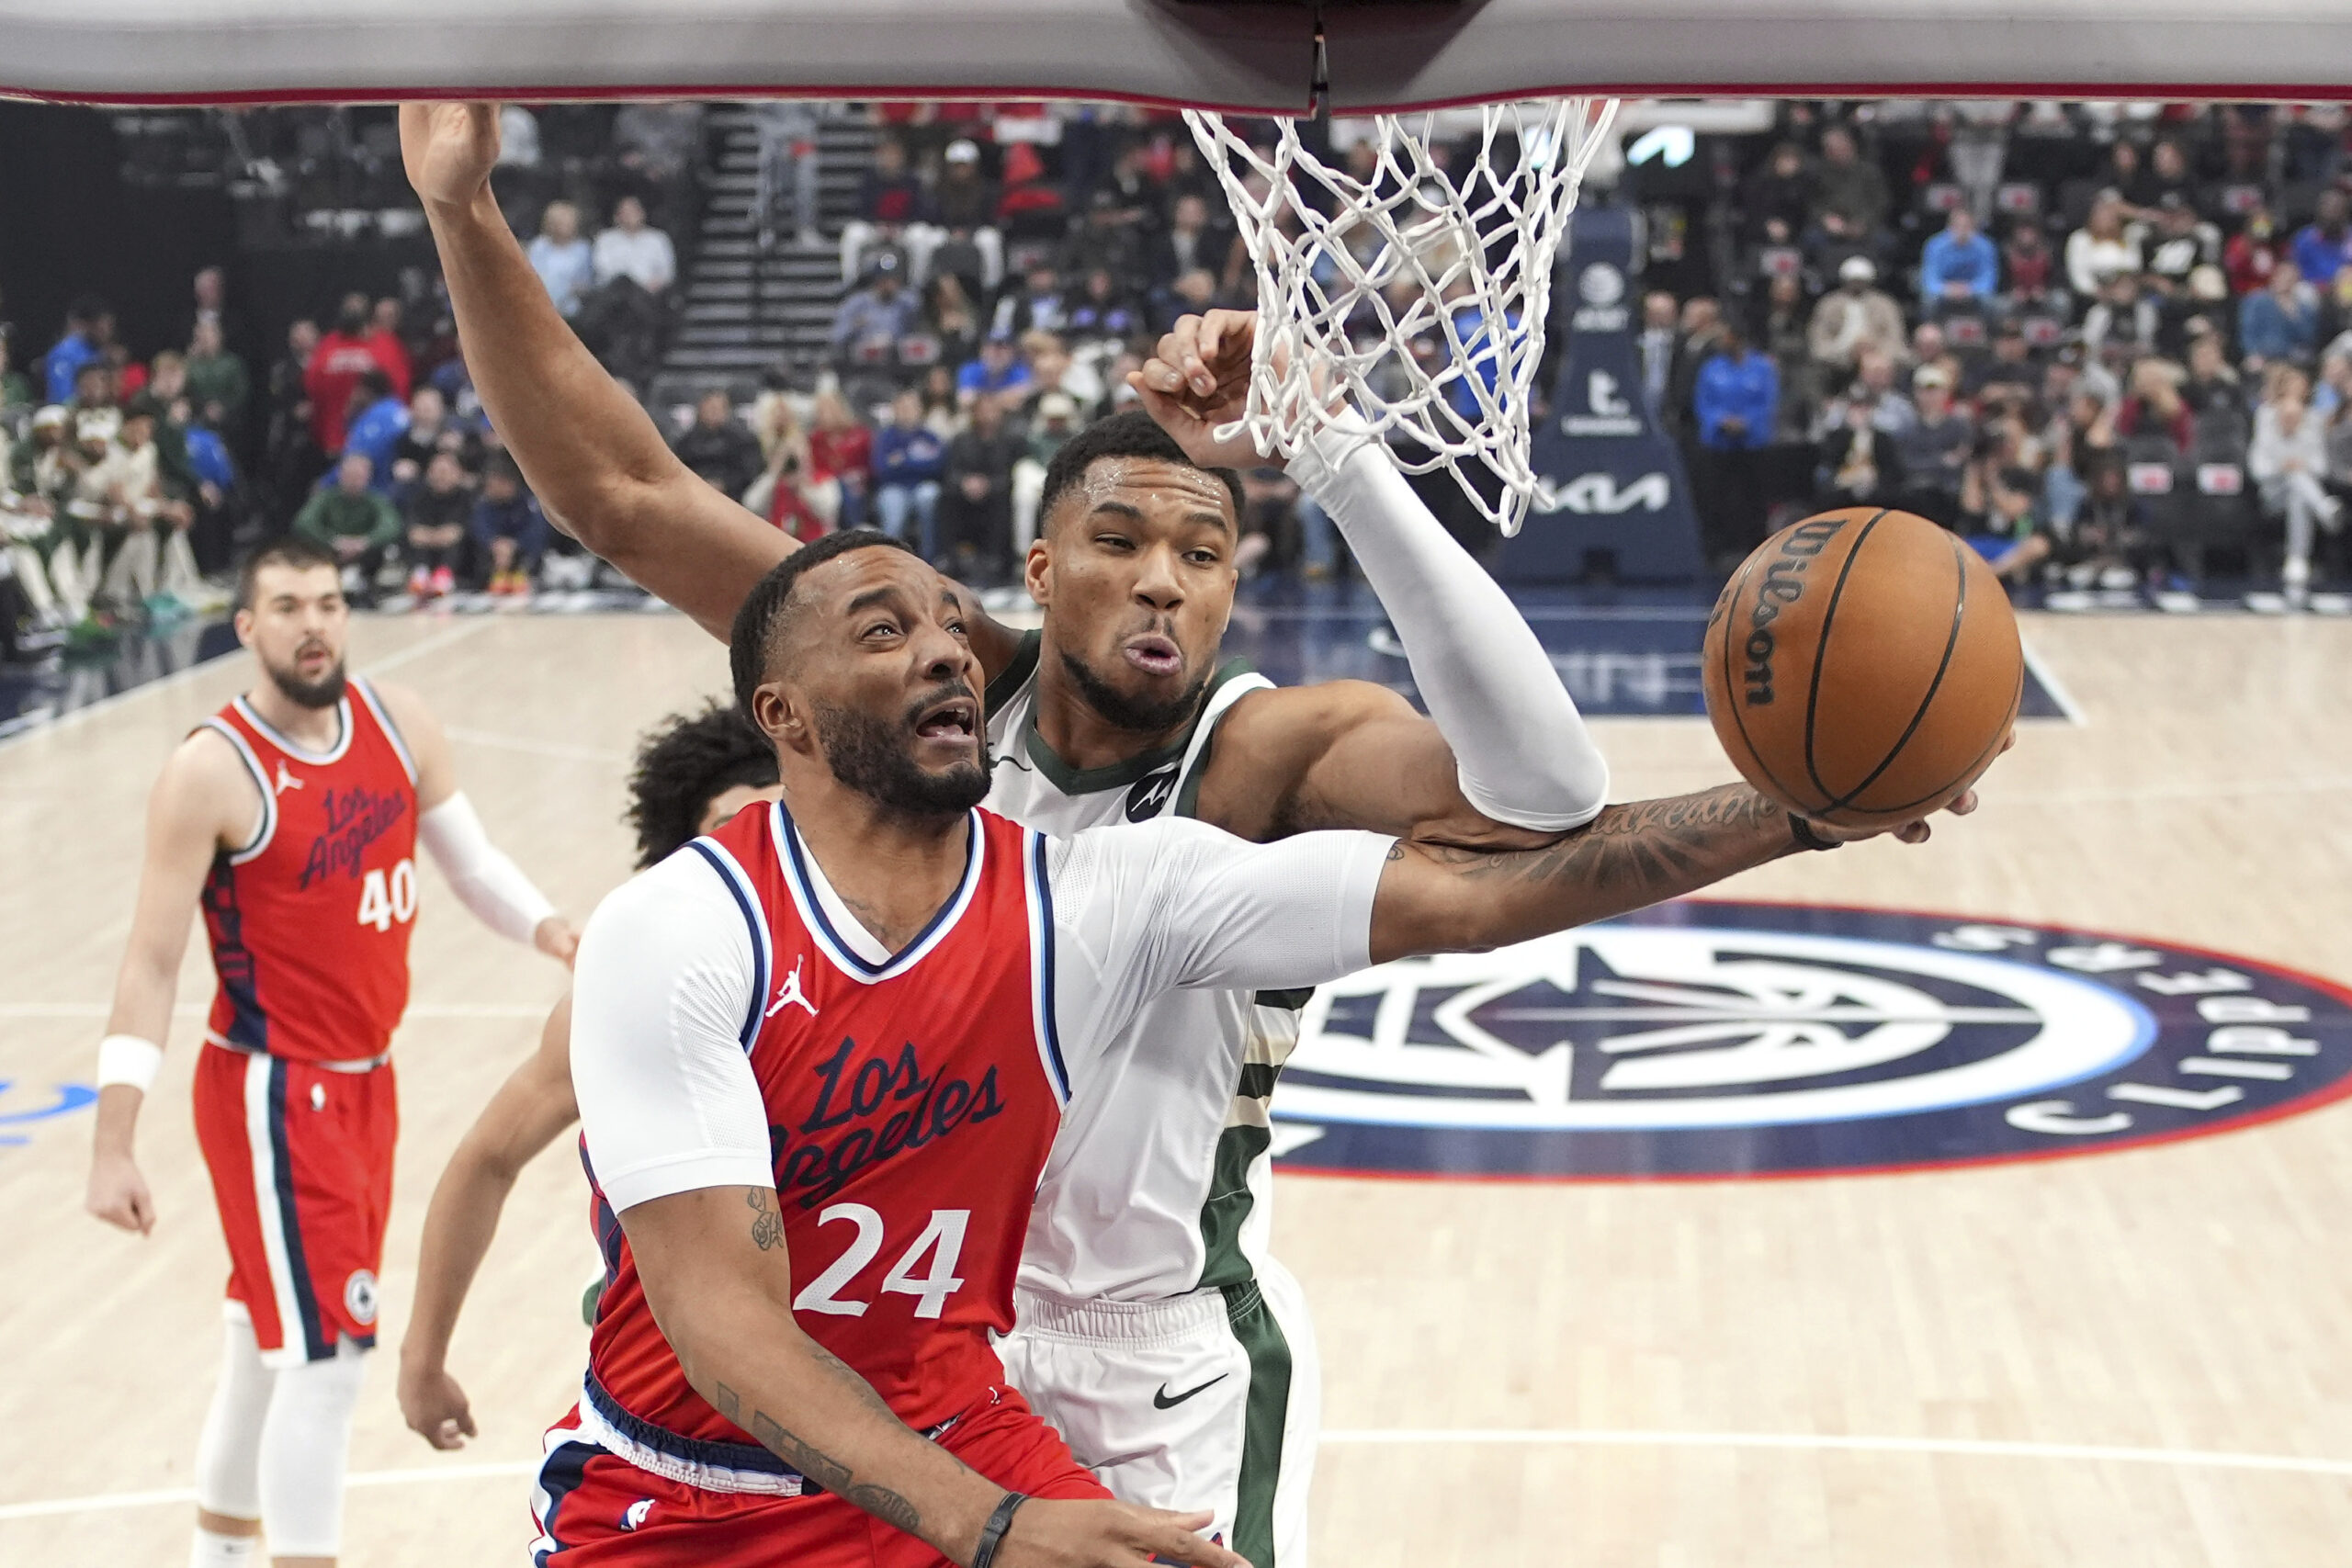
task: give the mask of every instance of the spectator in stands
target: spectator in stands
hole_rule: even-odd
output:
[[[343,298],[334,330],[319,339],[303,373],[305,392],[311,407],[311,428],[319,450],[329,454],[344,450],[345,423],[354,391],[369,371],[380,372],[397,387],[397,379],[376,342],[368,297],[356,291]]]
[[[474,497],[456,451],[436,447],[425,461],[421,482],[409,488],[403,508],[407,558],[411,564],[409,592],[420,602],[452,592],[469,533]]]
[[[98,297],[87,294],[76,297],[68,306],[65,332],[49,352],[43,364],[48,402],[65,404],[74,400],[77,378],[83,367],[102,360],[105,346],[113,341],[116,321],[110,308]]]
[[[568,319],[577,314],[587,292],[596,280],[592,245],[580,234],[579,210],[571,201],[551,201],[541,214],[539,233],[533,239],[526,252],[530,264],[560,311]]]
[[[926,369],[919,386],[924,410],[923,422],[938,434],[943,443],[952,439],[965,425],[965,412],[957,397],[956,384],[956,368],[944,365],[933,365]]]
[[[2320,421],[2309,412],[2309,378],[2292,366],[2278,365],[2268,373],[2263,404],[2256,415],[2253,440],[2246,457],[2247,471],[2259,489],[2266,513],[2284,525],[2283,587],[2291,604],[2300,604],[2308,590],[2312,546],[2318,528],[2333,533],[2341,526],[2341,502],[2324,488],[2329,459]]]
[[[2347,198],[2341,189],[2332,188],[2323,191],[2317,198],[2313,221],[2294,234],[2290,252],[2301,277],[2316,287],[2331,286],[2347,260],[2352,258],[2352,224],[2347,224]]]
[[[1911,393],[1917,418],[1911,428],[1895,438],[1895,450],[1904,473],[1903,502],[1907,509],[1950,526],[1957,518],[1961,482],[1977,436],[1971,417],[1954,402],[1951,373],[1940,363],[1929,363],[1914,373]]]
[[[2191,276],[2200,267],[2218,265],[2221,257],[2220,233],[2214,225],[2202,221],[2180,193],[2169,190],[2160,199],[2154,220],[2143,243],[2144,260],[2143,285],[2160,303],[2160,309],[2185,308],[2189,305]]]
[[[1080,341],[1123,340],[1147,329],[1147,323],[1139,303],[1119,284],[1118,276],[1109,268],[1098,266],[1086,275],[1080,295],[1069,307],[1063,334]]]
[[[913,330],[919,319],[920,301],[905,291],[902,264],[896,251],[883,249],[875,254],[864,287],[847,295],[837,307],[829,339],[837,363],[890,363],[899,342]]]
[[[1802,149],[1792,141],[1776,143],[1764,161],[1748,177],[1743,194],[1742,213],[1751,243],[1763,237],[1777,220],[1781,244],[1804,231],[1815,207],[1816,184],[1805,163]]]
[[[1102,403],[1104,396],[1104,378],[1095,367],[1102,359],[1098,355],[1091,363],[1075,358],[1065,342],[1055,334],[1035,331],[1022,338],[1019,347],[1032,375],[1022,412],[1023,419],[1035,420],[1037,402],[1048,393],[1060,392],[1069,397],[1083,416]]]
[[[859,181],[855,216],[844,225],[841,241],[842,279],[846,285],[859,278],[865,252],[877,243],[888,243],[905,251],[915,277],[926,278],[930,254],[944,234],[933,221],[930,198],[921,180],[909,165],[905,142],[888,134],[876,142]]]
[[[1011,536],[1011,481],[1012,468],[1023,451],[1019,437],[1006,425],[1001,400],[992,395],[978,397],[971,405],[968,426],[946,446],[937,521],[943,544],[952,552],[955,575],[967,582],[997,582],[1007,574]]]
[[[979,282],[983,289],[994,289],[1003,271],[1002,236],[997,219],[1000,197],[996,188],[982,174],[978,145],[967,139],[958,139],[944,149],[942,173],[933,193],[933,207],[939,226],[947,233],[949,243],[967,241],[981,255],[983,270]]]
[[[488,566],[487,591],[494,596],[527,597],[548,543],[548,528],[540,506],[525,487],[520,469],[503,451],[490,458],[485,465],[480,495],[472,508],[471,532],[478,558]]]
[[[832,476],[815,462],[809,441],[786,399],[779,398],[764,402],[768,419],[761,433],[766,452],[763,471],[741,495],[742,505],[804,544],[834,530],[842,490]]]
[[[209,323],[218,330],[224,346],[232,349],[243,344],[242,326],[227,307],[225,273],[218,265],[204,267],[194,275],[191,286],[193,307],[175,337],[180,344],[192,344],[198,329]]]
[[[1853,505],[1893,505],[1902,493],[1904,474],[1895,441],[1875,425],[1876,400],[1864,394],[1843,400],[1841,423],[1820,442],[1815,474],[1815,505],[1824,509]]]
[[[35,400],[31,380],[15,367],[11,357],[12,339],[9,333],[0,333],[0,412],[10,412],[31,405]]]
[[[2276,266],[2286,253],[2286,244],[2276,231],[2276,222],[2267,204],[2258,205],[2246,214],[2241,230],[2230,238],[2223,250],[2223,264],[2232,294],[2242,298],[2266,288]]]
[[[1670,433],[1688,437],[1696,435],[1694,412],[1697,384],[1702,367],[1716,352],[1725,331],[1719,301],[1710,296],[1697,296],[1684,301],[1679,321],[1680,343],[1676,362],[1669,374],[1666,409]]]
[[[1206,268],[1194,268],[1179,276],[1168,290],[1159,297],[1157,312],[1152,321],[1153,328],[1165,333],[1183,314],[1203,315],[1218,304],[1218,287],[1216,275]],[[1670,294],[1668,298],[1669,313],[1673,306]]]
[[[2118,411],[2117,430],[2126,439],[2144,434],[2167,438],[2185,455],[2194,441],[2193,417],[2180,389],[2186,374],[2178,364],[2151,356],[2140,359],[2132,367],[2129,390]]]
[[[423,479],[434,456],[446,451],[457,458],[462,472],[469,472],[479,464],[478,444],[469,432],[449,418],[446,399],[436,385],[418,386],[408,402],[408,425],[392,448],[391,477],[395,496],[404,494]]]
[[[1983,310],[1990,305],[1998,289],[1998,252],[1991,241],[1979,231],[1974,216],[1965,205],[1953,207],[1943,230],[1928,241],[1922,255],[1921,288],[1923,307],[1932,315],[1953,310]]]
[[[1891,297],[1875,287],[1876,266],[1867,257],[1849,257],[1838,268],[1839,288],[1825,296],[1815,309],[1807,333],[1810,355],[1825,370],[1830,386],[1841,385],[1852,377],[1861,353],[1872,349],[1897,358],[1905,351],[1905,325],[1901,310]]]
[[[862,526],[867,519],[874,444],[873,433],[859,420],[839,391],[824,390],[816,395],[808,443],[811,463],[816,471],[831,474],[841,488],[836,525],[844,529]]]
[[[1971,399],[1993,398],[2001,400],[2025,401],[2038,393],[2042,378],[2041,368],[2033,364],[2022,326],[2014,321],[2006,321],[1995,331],[1992,352],[1965,367],[1962,377],[1962,392]]]
[[[2143,269],[2139,242],[2126,228],[2126,209],[2120,195],[2112,189],[2102,190],[2095,199],[2083,227],[2069,236],[2065,249],[2065,267],[2069,288],[2079,300],[2098,298],[2109,278],[2126,274],[2136,275]]]
[[[394,491],[396,449],[410,425],[409,410],[395,392],[390,378],[381,370],[365,372],[355,388],[346,418],[345,452],[361,454],[369,459],[372,481],[379,492],[390,496]]]
[[[1821,160],[1814,174],[1816,190],[1815,226],[1831,243],[1873,253],[1892,203],[1885,177],[1876,162],[1860,158],[1852,131],[1840,125],[1826,130],[1821,140]]]
[[[937,341],[939,360],[959,366],[977,354],[980,339],[980,313],[967,291],[965,280],[956,273],[942,270],[926,287],[923,305],[924,324]]]
[[[2219,331],[2208,324],[2203,331],[2192,332],[2188,340],[2188,376],[2181,391],[2194,417],[2201,423],[2213,416],[2231,420],[2243,429],[2247,417],[2246,394],[2237,373],[2227,362],[2224,342]]]
[[[1636,342],[1645,398],[1654,418],[1657,414],[1665,399],[1679,341],[1677,326],[1677,303],[1672,294],[1664,290],[1652,290],[1644,295],[1642,322]],[[1828,305],[1826,298],[1816,310],[1815,321],[1819,321],[1819,310]],[[1895,328],[1900,334],[1900,316],[1897,312]]]
[[[337,467],[334,483],[313,493],[294,519],[293,530],[330,549],[343,565],[345,594],[356,605],[371,607],[375,601],[376,578],[390,548],[398,543],[403,531],[401,519],[388,499],[374,488],[372,465],[364,454],[345,453]]]
[[[968,411],[978,401],[992,400],[997,393],[1018,392],[1028,386],[1031,377],[1029,367],[1020,359],[1013,340],[1005,334],[993,334],[980,345],[979,355],[961,367],[956,376],[958,402]]]
[[[1149,249],[1149,281],[1155,288],[1171,289],[1178,278],[1196,270],[1205,270],[1212,275],[1222,265],[1233,240],[1229,225],[1214,224],[1208,201],[1198,193],[1185,193],[1176,196],[1167,228],[1153,238]]]
[[[371,307],[369,340],[392,383],[393,394],[404,401],[414,380],[412,362],[402,333],[404,308],[399,298],[379,298]]]
[[[2007,313],[2043,312],[2064,318],[2068,310],[2068,300],[2059,285],[2058,258],[2048,243],[2041,225],[2030,218],[2016,221],[2001,249]]]
[[[875,436],[873,457],[876,522],[891,538],[907,538],[910,518],[916,526],[912,539],[927,560],[938,558],[935,520],[946,441],[924,423],[924,403],[919,391],[903,390],[893,400],[891,420]]]
[[[812,249],[822,243],[819,225],[820,170],[818,153],[820,120],[817,109],[807,102],[791,99],[764,99],[747,106],[757,138],[756,191],[752,214],[758,243],[763,251],[774,245],[778,224],[787,224],[801,246]]]
[[[692,101],[637,101],[625,105],[615,117],[610,135],[621,184],[639,198],[670,201],[682,190],[701,147],[703,107]],[[665,211],[665,220],[674,221],[680,214]]]
[[[1046,476],[1056,453],[1076,434],[1081,423],[1080,405],[1065,392],[1050,389],[1039,395],[1033,405],[1034,416],[1028,423],[1023,452],[1013,463],[1011,474],[1012,555],[1016,567],[1024,558],[1035,537]]]
[[[1716,555],[1743,555],[1761,536],[1763,514],[1754,454],[1773,441],[1780,402],[1779,374],[1770,357],[1751,348],[1736,324],[1727,321],[1723,324],[1714,351],[1698,369],[1692,406],[1699,443],[1707,455],[1712,478],[1713,505],[1708,508],[1712,552]]]
[[[187,393],[198,422],[221,434],[232,446],[241,444],[251,394],[249,377],[243,361],[226,348],[220,321],[199,318],[194,326],[186,363]]]
[[[1061,332],[1067,327],[1069,300],[1061,286],[1060,276],[1051,265],[1041,262],[1028,267],[1021,291],[1009,291],[999,300],[990,325],[990,334],[1012,338],[1030,331]]]
[[[1068,235],[1066,216],[1067,198],[1034,143],[1017,141],[1005,149],[997,207],[998,224],[1014,240],[1041,240]]]
[[[622,197],[615,206],[612,225],[597,236],[591,254],[594,281],[601,286],[626,277],[656,299],[662,297],[676,278],[676,255],[668,233],[649,225],[643,203],[634,196]]]
[[[2118,274],[2105,281],[2095,302],[2085,313],[2081,333],[2085,344],[2095,355],[2119,351],[2126,357],[2154,349],[2162,318],[2157,300],[2143,293],[2137,274]]]
[[[1853,382],[1826,407],[1815,428],[1821,437],[1843,424],[1849,404],[1858,400],[1869,404],[1872,426],[1883,434],[1895,435],[1906,434],[1917,422],[1917,412],[1908,397],[1896,388],[1898,358],[1894,355],[1879,349],[1866,349],[1860,355]]]
[[[1781,273],[1770,277],[1758,319],[1758,347],[1774,361],[1778,376],[1779,400],[1773,440],[1803,441],[1819,400],[1807,347],[1808,310],[1800,276],[1794,273]],[[1466,393],[1455,399],[1457,411],[1476,413],[1476,403]]]
[[[1997,99],[1967,99],[1950,104],[1945,156],[1953,181],[1961,187],[1968,209],[1980,226],[1989,220],[2007,157],[2010,123],[2016,114],[2015,101]]]
[[[2240,303],[2238,328],[2239,348],[2249,369],[2257,369],[2272,361],[2306,360],[2318,344],[2319,304],[2316,292],[2303,282],[2299,262],[2284,257],[2275,265],[2267,288],[2245,297]]]
[[[707,390],[698,400],[694,422],[673,445],[673,451],[684,465],[729,498],[740,497],[763,470],[764,456],[757,437],[738,420],[732,396],[722,387]]]

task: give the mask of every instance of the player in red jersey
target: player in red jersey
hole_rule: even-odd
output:
[[[467,907],[494,930],[567,962],[577,941],[569,925],[489,839],[456,782],[447,738],[413,694],[345,676],[348,615],[334,558],[303,540],[286,540],[257,551],[242,575],[235,627],[265,677],[191,734],[170,759],[151,797],[141,883],[97,1075],[101,1090],[87,1207],[103,1220],[144,1235],[155,1223],[155,1204],[132,1155],[134,1122],[161,1058],[191,913],[200,905],[220,984],[194,1077],[195,1116],[231,1256],[223,1373],[198,1450],[195,1568],[246,1562],[263,1531],[277,1564],[331,1564],[339,1548],[344,1461],[366,1352],[372,1345],[397,1116],[388,1046],[409,998],[408,944],[419,897],[415,850],[421,840]]]
[[[954,1562],[975,1568],[1130,1568],[1159,1557],[1229,1568],[1240,1558],[1190,1533],[1211,1518],[1115,1504],[1005,1383],[989,1338],[1007,1330],[1027,1212],[1063,1108],[1142,1006],[1174,986],[1307,986],[1409,953],[1490,948],[1613,915],[1799,851],[1803,832],[1781,808],[1742,786],[1622,808],[1545,849],[1481,853],[1356,832],[1312,832],[1258,846],[1202,824],[1170,818],[1050,840],[987,812],[979,665],[956,590],[895,540],[852,532],[811,544],[766,575],[738,614],[730,651],[739,699],[776,746],[784,799],[737,819],[615,892],[588,925],[577,976],[571,1065],[609,1269],[582,1402],[550,1434],[535,1496],[538,1568],[745,1568]]]

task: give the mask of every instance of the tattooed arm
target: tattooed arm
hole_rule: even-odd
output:
[[[1392,848],[1373,910],[1371,950],[1374,961],[1435,952],[1485,950],[1595,921],[1687,894],[1802,849],[1795,826],[1786,810],[1743,784],[1696,795],[1608,807],[1593,822],[1541,849],[1496,852],[1401,841]],[[1838,840],[1871,836],[1807,824],[1815,836]],[[1927,838],[1927,824],[1915,821],[1896,832],[1906,842]],[[1953,804],[1956,813],[1973,809],[1973,794]]]

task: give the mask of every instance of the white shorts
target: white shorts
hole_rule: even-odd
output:
[[[1269,1259],[1256,1281],[1149,1303],[1069,1302],[1025,1291],[1016,1292],[1018,1327],[998,1348],[1011,1381],[1119,1499],[1144,1506],[1214,1512],[1210,1534],[1261,1568],[1305,1568],[1307,1559],[1307,1498],[1320,1421],[1320,1370],[1311,1326],[1298,1286],[1287,1271]]]

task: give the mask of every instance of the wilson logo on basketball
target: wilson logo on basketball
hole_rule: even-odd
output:
[[[1400,1174],[1604,1178],[1822,1174],[1989,1161],[2111,1148],[2215,1132],[2312,1108],[2352,1090],[2352,992],[2256,961],[2100,933],[1870,910],[1690,901],[1487,953],[1397,961],[1319,988],[1302,1018],[1302,1036],[1273,1099],[1274,1148],[1288,1168]]]
[[[1772,662],[1776,641],[1770,628],[1786,605],[1792,605],[1803,596],[1805,569],[1844,525],[1840,522],[1816,521],[1801,524],[1787,531],[1768,568],[1748,616],[1750,631],[1742,648],[1747,659],[1745,699],[1751,707],[1773,702]]]

